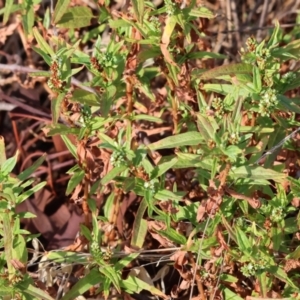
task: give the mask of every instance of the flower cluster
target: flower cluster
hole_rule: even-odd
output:
[[[270,115],[278,105],[277,92],[275,89],[268,88],[268,89],[263,90],[261,94],[261,99],[259,103],[259,112],[261,116],[270,116]]]
[[[64,81],[62,79],[61,69],[62,65],[62,61],[59,57],[58,59],[54,59],[54,60],[51,65],[50,68],[51,75],[49,80],[48,81],[48,86],[53,90],[59,92],[63,89],[64,85]]]
[[[126,152],[124,148],[120,148],[122,149],[116,149],[112,154],[110,158],[110,160],[111,164],[115,167],[118,167],[124,165],[126,162]]]

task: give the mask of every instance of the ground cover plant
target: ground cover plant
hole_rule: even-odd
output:
[[[2,24],[0,41],[2,45],[0,69],[2,76],[0,80],[1,116],[0,137],[0,296],[4,299],[207,299],[299,299],[299,202],[300,192],[298,155],[299,135],[299,30],[296,25],[287,30],[276,19],[263,38],[263,27],[243,36],[235,30],[227,40],[222,29],[216,37],[211,30],[226,20],[217,8],[217,2],[179,1],[79,1],[59,0],[55,3],[28,0],[20,4],[8,0],[0,11]],[[240,21],[251,24],[255,9],[246,1],[240,10],[249,9],[249,15],[241,14]],[[238,12],[232,0],[231,10],[234,27],[238,26]],[[270,5],[271,12],[281,9]]]

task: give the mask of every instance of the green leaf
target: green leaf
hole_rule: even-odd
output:
[[[114,203],[115,195],[114,191],[112,191],[107,198],[104,205],[103,211],[104,213],[104,217],[106,217],[108,219],[112,218],[111,217],[111,212],[114,211]]]
[[[109,266],[103,266],[105,267],[100,267],[99,270],[102,274],[104,274],[106,278],[107,278],[111,281],[118,292],[121,293],[121,291],[120,282],[122,281],[120,275],[116,272],[114,268]]]
[[[4,26],[7,22],[12,11],[12,9],[14,1],[12,0],[6,0],[5,2],[4,13],[3,20],[3,24]]]
[[[58,0],[53,14],[54,23],[56,24],[62,17],[66,11],[70,2],[70,0]]]
[[[222,152],[226,155],[231,159],[234,161],[238,158],[236,157],[243,152],[242,149],[241,149],[234,145],[229,145],[227,148],[222,150]]]
[[[153,165],[151,164],[147,158],[145,158],[142,162],[141,161],[142,165],[147,173],[147,174],[151,174],[151,173],[154,169]]]
[[[58,134],[60,135],[64,135],[71,134],[78,135],[80,132],[80,128],[70,128],[70,127],[63,124],[56,124],[55,126],[51,125],[45,126],[46,129],[49,130],[47,134],[49,136],[53,136]],[[71,153],[73,154],[72,151]]]
[[[15,286],[9,283],[9,281],[5,278],[0,277],[0,287],[1,285],[0,293],[1,299],[12,299],[12,296],[14,292],[15,292]],[[6,298],[3,296],[7,296]],[[10,298],[7,297],[11,296]]]
[[[190,10],[189,15],[191,16],[203,18],[214,18],[215,16],[209,9],[204,6],[200,6],[202,7],[195,8]]]
[[[182,200],[183,196],[184,196],[185,192],[178,192],[175,194],[174,192],[164,189],[162,190],[160,190],[154,195],[155,199],[163,201],[171,200],[174,201],[178,201]]]
[[[32,174],[44,161],[46,157],[46,154],[43,154],[42,156],[35,161],[32,165],[17,176],[17,177],[20,181],[24,181],[25,180],[32,175]]]
[[[202,155],[200,155],[189,153],[183,153],[180,152],[176,153],[178,160],[176,164],[172,167],[177,169],[194,167],[203,168],[210,171],[212,163],[212,158],[203,158]],[[162,161],[167,158],[165,157],[164,157],[160,160]]]
[[[131,262],[139,256],[141,254],[138,252],[136,253],[131,253],[126,256],[120,260],[115,264],[115,267],[116,271],[122,271],[124,267],[128,266],[130,262]]]
[[[36,218],[36,215],[30,212],[20,212],[22,213],[18,213],[18,216],[21,218]]]
[[[132,0],[132,3],[134,11],[136,18],[141,24],[143,23],[144,11],[144,2],[146,1],[136,0]]]
[[[98,270],[94,269],[92,269],[92,270],[78,281],[60,300],[64,300],[75,299],[77,296],[82,295],[90,288],[98,283],[100,283],[101,279],[101,275],[100,275]]]
[[[173,136],[167,137],[157,142],[148,145],[149,150],[166,149],[174,148],[176,147],[183,146],[198,145],[202,140],[203,142],[203,138],[201,134],[195,131],[191,131],[191,132],[184,133]]]
[[[13,247],[12,251],[13,259],[14,259],[18,260],[23,263],[27,263],[28,257],[27,253],[26,244],[24,237],[22,235],[16,234],[14,232]]]
[[[48,54],[53,58],[55,55],[54,51],[52,49],[41,35],[36,27],[34,27],[33,30],[33,34],[40,48],[44,53]]]
[[[291,280],[287,274],[283,269],[278,266],[272,266],[268,268],[266,268],[266,271],[268,271],[274,275],[276,277],[282,281],[287,283],[289,285],[294,289],[298,290],[298,288]]]
[[[48,183],[44,181],[45,182],[41,182],[34,186],[30,189],[23,192],[22,194],[17,197],[17,204],[19,204],[26,200],[27,199],[33,194],[42,188]]]
[[[58,98],[52,99],[51,104],[52,117],[52,121],[53,125],[56,125],[58,121],[60,115],[61,105],[61,104],[64,99],[66,94],[65,93],[61,93],[56,97]]]
[[[118,175],[122,172],[126,170],[128,167],[125,165],[117,167],[114,168],[107,174],[102,178],[101,183],[102,184],[104,185],[108,183],[112,180]]]
[[[3,192],[0,192],[0,194],[1,198],[7,199],[6,200],[10,203],[15,203],[16,201],[16,197],[12,188],[10,187],[5,187],[3,190]]]
[[[223,281],[227,282],[234,283],[238,282],[238,278],[229,274],[223,273],[220,275],[220,279]]]
[[[82,104],[84,104],[92,106],[100,106],[100,101],[99,97],[95,94],[85,90],[80,89],[76,89],[73,93],[72,95],[72,99]]]
[[[112,20],[114,19],[109,19],[109,24],[110,28],[115,29],[120,28],[120,27],[124,28],[132,26],[131,22],[128,21],[123,19],[118,19]]]
[[[300,113],[300,107],[291,99],[283,95],[277,95],[277,99],[279,100],[279,108],[293,112],[298,113]]]
[[[141,115],[137,115],[132,118],[134,120],[143,120],[151,122],[160,123],[164,122],[162,120],[162,119],[157,117],[148,115],[140,114]]]
[[[206,141],[207,142],[211,140],[211,141],[215,141],[215,130],[212,125],[212,122],[207,118],[209,117],[204,117],[203,115],[199,114],[197,114],[197,118],[198,120],[197,125],[198,123],[198,128],[203,137]]]
[[[259,68],[255,66],[253,66],[253,83],[254,87],[258,94],[259,93],[260,93],[262,88],[262,84],[260,72]]]
[[[274,128],[270,127],[254,126],[240,126],[239,129],[240,132],[243,133],[252,133],[250,132],[257,133],[270,133],[274,132]]]
[[[66,146],[70,152],[75,158],[77,160],[78,160],[77,149],[76,147],[66,135],[62,134],[61,137],[64,142]]]
[[[86,225],[80,224],[80,234],[84,236],[90,243],[91,241],[92,243],[93,239],[90,229],[85,226]]]
[[[224,291],[224,296],[225,296],[224,300],[243,300],[243,298],[242,298],[230,290],[231,289],[225,288]]]
[[[45,10],[43,21],[43,25],[46,30],[49,30],[51,23],[51,19],[50,10],[48,6],[46,10],[46,12]]]
[[[207,91],[211,91],[216,92],[220,94],[225,95],[232,93],[233,93],[234,87],[232,84],[214,84],[208,83],[210,84],[204,84],[203,86],[203,90]],[[238,96],[245,97],[247,97],[249,93],[244,89],[239,89],[238,92]]]
[[[213,79],[214,79],[220,76],[229,75],[234,76],[237,74],[252,74],[253,68],[251,64],[241,63],[235,63],[237,64],[233,64],[225,65],[211,69],[205,72],[200,75],[200,79],[204,80]]]
[[[145,290],[149,291],[152,295],[156,295],[163,298],[164,299],[168,299],[168,297],[162,292],[153,286],[152,286],[145,282],[137,278],[138,277],[129,276],[126,280],[122,280],[119,285],[130,293],[139,293],[143,290]],[[64,300],[66,299],[61,299]]]
[[[244,232],[238,227],[236,227],[236,234],[237,242],[239,246],[239,249],[246,255],[250,257],[251,256],[251,252],[252,246],[249,240]]]
[[[234,167],[230,172],[230,176],[231,176],[238,179],[239,178],[246,178],[256,180],[273,180],[280,183],[281,182],[286,178],[286,175],[282,173],[277,172],[271,169],[267,169],[260,166],[241,166],[234,169]]]
[[[147,208],[147,202],[143,199],[140,204],[134,220],[133,230],[131,242],[131,246],[134,246],[138,248],[142,248],[144,243],[147,232],[147,221],[143,219],[143,216]]]
[[[107,86],[104,93],[101,98],[101,113],[103,117],[107,117],[111,108],[114,99],[116,94],[117,94],[117,90],[116,86],[111,84],[112,85]]]
[[[275,27],[271,37],[268,42],[268,48],[276,45],[279,43],[280,35],[280,26],[278,20],[275,20]]]
[[[226,57],[227,56],[217,53],[204,51],[200,51],[198,52],[192,52],[188,53],[186,58],[189,59],[208,59],[212,58],[217,59],[225,59]]]
[[[0,166],[0,171],[5,174],[8,175],[13,170],[16,165],[18,159],[19,151],[17,150],[16,154],[12,157],[8,159],[5,161]]]
[[[21,294],[25,294],[31,296],[29,297],[33,297],[30,299],[38,299],[51,300],[55,300],[49,294],[45,292],[41,289],[33,286],[30,282],[29,280],[23,280],[19,282],[18,281],[15,285],[15,287]]]
[[[284,240],[284,234],[283,229],[279,227],[279,224],[274,224],[271,229],[272,238],[273,246],[274,251],[279,251],[279,249],[282,244]]]
[[[85,255],[81,255],[80,253],[63,251],[58,250],[54,250],[47,253],[47,259],[50,260],[54,261],[58,263],[68,263],[72,264],[75,262],[79,264],[86,264],[87,262],[87,256]],[[92,270],[91,272],[96,272]]]
[[[33,0],[25,0],[24,2],[25,8],[24,6],[25,14],[22,15],[22,21],[23,25],[26,35],[31,34],[32,34],[32,30],[34,26],[34,16],[35,18],[34,11],[34,5],[32,1]]]
[[[32,72],[28,73],[29,76],[34,77],[50,77],[51,75],[52,74],[48,71],[39,71],[37,72]],[[49,60],[51,63],[51,59],[48,57],[50,56],[47,56],[50,60]]]
[[[100,139],[107,143],[115,148],[116,148],[116,142],[111,138],[107,135],[102,132],[99,132],[98,135]]]
[[[165,174],[167,170],[171,169],[177,162],[179,158],[175,157],[170,160],[160,164],[155,167],[151,173],[151,175],[150,179],[153,179]]]
[[[16,272],[11,263],[13,258],[14,258],[12,254],[13,248],[13,239],[14,233],[12,228],[13,224],[12,215],[9,213],[1,213],[0,215],[0,219],[2,224],[3,236],[3,243],[5,255],[5,258],[7,262],[7,265],[9,273],[9,281]]]
[[[185,237],[177,232],[177,231],[172,228],[168,228],[167,230],[162,230],[158,231],[158,233],[172,241],[180,245],[185,245],[187,241]]]
[[[60,19],[56,24],[60,27],[65,28],[79,28],[88,26],[91,24],[91,20],[93,17],[92,11],[87,7],[81,6],[77,6],[79,7],[72,7],[67,9]]]
[[[41,56],[46,63],[50,66],[52,62],[52,60],[50,56],[46,54],[43,50],[34,46],[31,46],[33,50]],[[43,76],[50,77],[51,75],[51,73],[50,72],[42,71],[40,72],[36,72],[32,73],[35,74],[32,76],[34,76],[39,73],[42,74],[39,76]],[[31,72],[30,74],[32,74]]]
[[[286,259],[299,259],[300,257],[300,246],[298,246],[293,252],[289,253],[286,257]]]
[[[76,172],[75,172],[69,180],[68,183],[67,188],[65,194],[68,195],[74,190],[77,185],[81,182],[84,177],[85,174],[83,170],[81,170]]]
[[[267,273],[265,272],[257,272],[256,275],[257,276],[260,287],[262,297],[265,298],[267,295],[267,290],[268,292],[267,285]]]

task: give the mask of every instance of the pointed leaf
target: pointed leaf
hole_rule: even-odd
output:
[[[128,167],[125,165],[117,167],[114,168],[107,174],[102,178],[101,183],[102,184],[104,185],[108,183],[112,180],[118,175],[122,172],[126,170]]]
[[[66,135],[62,134],[61,137],[64,142],[66,146],[70,152],[75,158],[77,161],[78,159],[77,151],[76,147]]]
[[[104,266],[106,267],[100,267],[99,270],[102,274],[104,274],[106,278],[107,278],[111,281],[118,292],[121,293],[121,291],[120,282],[122,281],[119,274],[116,272],[114,268],[109,266]]]
[[[260,166],[241,166],[234,169],[230,170],[230,175],[235,178],[247,178],[257,180],[273,180],[280,183],[280,182],[286,178],[286,175],[282,173],[277,172],[271,169],[267,169]]]
[[[5,3],[4,11],[3,24],[4,25],[6,24],[12,11],[12,9],[14,1],[12,0],[6,0]]]
[[[142,248],[144,243],[145,238],[147,233],[147,221],[143,219],[143,216],[147,208],[147,202],[143,199],[140,204],[134,220],[133,230],[131,242],[131,246],[134,246],[138,248]]]
[[[55,8],[53,15],[54,23],[56,24],[62,17],[66,11],[70,2],[70,0],[58,0],[58,1]]]
[[[23,192],[22,194],[17,197],[17,204],[19,204],[27,199],[33,194],[45,186],[47,183],[48,182],[45,181],[41,182],[34,186],[30,189]]]
[[[129,292],[133,293],[134,292],[139,293],[142,289],[149,291],[152,295],[156,295],[163,298],[164,299],[170,299],[165,294],[153,286],[152,286],[136,277],[130,276],[125,280],[122,280],[120,283],[121,287],[122,287]]]
[[[53,125],[56,125],[58,121],[60,115],[61,105],[61,104],[65,97],[65,93],[60,93],[57,97],[57,98],[52,100],[51,102],[52,120]]]
[[[160,164],[156,166],[152,172],[150,180],[158,177],[164,174],[176,164],[178,160],[177,157],[175,157],[170,160]]]
[[[11,157],[5,161],[0,165],[0,168],[1,172],[7,175],[8,174],[13,170],[16,165],[18,159],[19,151],[17,150],[16,154],[12,157]]]
[[[32,298],[30,299],[38,299],[51,300],[55,300],[49,294],[45,292],[41,289],[34,286],[30,284],[28,280],[22,280],[24,281],[17,282],[15,286],[16,289],[22,294],[28,295]],[[25,297],[28,299],[30,298]]]
[[[75,172],[69,180],[68,183],[67,188],[65,194],[68,195],[74,190],[76,186],[80,184],[80,183],[83,179],[85,174],[83,170],[78,170],[80,171]]]
[[[227,75],[231,75],[233,76],[237,74],[252,74],[253,68],[251,64],[239,63],[235,64],[231,64],[218,67],[211,69],[210,70],[205,72],[200,75],[200,79],[204,80],[218,78],[216,77]]]
[[[169,46],[171,36],[173,32],[177,22],[176,20],[176,16],[169,16],[166,18],[164,30],[162,37],[160,46],[161,50],[162,53],[166,61],[167,62],[172,65],[176,65],[168,49],[168,44]]]
[[[34,26],[34,19],[35,17],[34,12],[34,8],[33,3],[31,0],[27,1],[24,1],[26,13],[22,15],[22,22],[26,35],[32,34],[32,30]]]
[[[44,161],[46,157],[46,154],[43,154],[42,156],[35,161],[32,165],[17,176],[20,181],[23,181],[32,175],[32,174]]]
[[[183,146],[198,145],[202,140],[203,142],[203,138],[201,134],[195,131],[191,131],[191,132],[184,133],[162,139],[159,141],[148,145],[149,150],[166,149],[174,148],[176,147]]]
[[[88,26],[91,24],[91,20],[93,17],[92,11],[87,7],[80,6],[78,7],[72,7],[67,9],[60,19],[56,24],[60,27],[65,28],[80,28]]]
[[[237,242],[239,246],[239,248],[244,254],[249,256],[251,255],[251,251],[252,247],[249,240],[244,232],[238,227],[236,227],[236,232]]]
[[[137,20],[141,23],[143,23],[144,11],[144,2],[146,1],[136,0],[132,0],[132,3],[135,15]]]
[[[202,6],[197,8],[191,9],[191,11],[189,13],[190,16],[198,17],[203,18],[214,18],[215,16],[209,9],[204,6]]]
[[[82,295],[90,288],[95,285],[101,281],[101,277],[98,270],[94,269],[92,269],[92,270],[78,281],[60,300],[64,300],[75,299],[77,296]]]
[[[268,268],[265,269],[269,272],[272,273],[276,277],[282,281],[287,283],[289,285],[294,289],[298,289],[298,288],[292,281],[284,270],[278,266],[272,266]]]
[[[100,106],[100,101],[99,97],[95,94],[85,90],[79,89],[78,89],[74,91],[72,95],[72,99],[82,104],[85,104],[91,106]]]
[[[39,32],[37,28],[35,26],[33,29],[33,34],[41,50],[47,54],[48,54],[52,57],[56,56],[55,55],[54,51],[52,49],[45,40]]]
[[[205,140],[208,141],[210,140],[213,141],[215,140],[215,131],[211,123],[212,122],[209,122],[208,118],[203,116],[204,115],[197,114],[198,124],[198,128]]]

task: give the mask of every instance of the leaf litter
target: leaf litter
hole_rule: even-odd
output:
[[[65,174],[70,166],[75,165],[75,159],[71,156],[64,142],[57,136],[49,137],[40,131],[42,126],[51,124],[49,89],[43,77],[36,77],[33,81],[27,77],[28,70],[8,70],[5,66],[9,64],[26,66],[34,72],[41,70],[48,70],[41,60],[39,56],[29,50],[31,43],[25,43],[22,31],[17,29],[18,23],[9,23],[0,31],[1,57],[1,84],[0,97],[8,107],[1,116],[1,132],[6,142],[7,157],[11,157],[17,148],[21,152],[21,157],[15,173],[21,172],[45,151],[48,155],[47,163],[38,169],[35,180],[39,182],[42,176],[47,180],[47,187],[16,208],[20,212],[32,211],[38,218],[22,220],[23,228],[33,233],[41,233],[42,252],[36,244],[31,251],[33,255],[27,266],[18,261],[14,261],[14,267],[23,273],[28,272],[39,287],[58,299],[88,271],[88,265],[92,263],[87,252],[87,242],[77,235],[81,224],[89,225],[90,216],[83,184],[78,184],[71,197],[66,197],[65,188],[71,174]],[[160,234],[160,230],[167,229],[164,222],[147,218],[147,234],[143,250],[131,249],[127,241],[132,232],[132,225],[141,199],[141,195],[119,193],[112,203],[114,214],[109,221],[105,220],[99,222],[99,231],[103,231],[106,247],[103,252],[121,259],[130,253],[138,254],[137,258],[128,269],[129,273],[154,287],[157,281],[162,296],[170,295],[175,299],[185,299],[195,281],[198,291],[190,295],[190,299],[206,299],[204,290],[215,289],[214,299],[223,299],[217,285],[219,278],[214,264],[218,258],[223,257],[223,269],[233,274],[235,269],[230,262],[226,262],[226,253],[230,248],[222,233],[224,229],[218,226],[214,234],[219,246],[213,249],[213,259],[201,265],[195,261],[188,248],[178,247],[168,238]],[[237,199],[246,201],[255,209],[260,206],[258,196],[248,197],[225,186],[228,171],[220,172],[219,177],[222,184],[218,187],[211,180],[207,191],[194,191],[192,184],[185,179],[186,174],[191,169],[174,169],[169,176],[174,178],[178,186],[183,186],[186,193],[184,199],[185,203],[202,202],[194,213],[198,224],[204,221],[211,222],[222,204],[224,195],[228,194]],[[128,105],[128,112],[135,110],[161,118],[164,122],[155,125],[143,120],[135,123],[136,137],[142,131],[149,141],[143,139],[139,142],[146,145],[160,141],[164,137],[171,136],[175,126],[181,126],[173,123],[175,118],[169,111],[161,109],[167,98],[165,87],[166,78],[161,78],[153,85],[153,93],[157,95],[157,102],[150,105],[148,99],[140,88],[142,106]],[[84,140],[79,144],[75,145],[80,166],[87,171],[90,187],[112,169],[109,150],[97,148],[99,137],[89,140]],[[126,98],[131,99],[133,95],[133,86],[138,80],[131,75],[136,71],[140,45],[136,42],[129,53],[124,76],[126,84]],[[195,102],[195,95],[189,87],[189,71],[183,66],[178,77],[179,87],[173,91],[177,97],[192,107]],[[201,47],[206,51],[223,47],[224,53],[231,51],[235,54],[242,45],[242,36],[237,31],[237,45],[231,39],[221,47],[219,40],[211,44],[207,41],[202,42]],[[167,18],[160,48],[165,60],[174,67],[177,67],[168,49],[172,29]],[[66,97],[64,106],[73,113],[69,119],[59,121],[61,125],[71,123],[76,124],[80,119],[79,107]],[[287,168],[288,174],[292,176],[296,173],[297,157],[291,152],[281,151],[276,158],[288,161]],[[109,184],[95,194],[96,207],[103,207],[112,192],[112,188]],[[171,147],[169,151],[153,152],[152,163],[157,166],[162,157],[174,154],[177,150]],[[227,285],[241,295],[246,295],[246,299],[260,299],[248,295],[244,286],[240,282]],[[126,125],[116,123],[107,130],[110,138],[115,139]],[[209,24],[201,24],[203,31],[214,31],[223,40],[222,32],[216,30],[218,22],[211,20]],[[299,268],[297,260],[289,259],[284,267],[286,272]],[[163,203],[164,212],[171,214],[181,213],[179,208]],[[50,256],[58,251],[66,254],[72,251],[72,258],[62,256],[61,260]],[[279,143],[259,158],[258,163],[284,143],[287,139]],[[278,9],[273,9],[268,17],[269,20],[279,15]],[[213,1],[213,9],[223,9],[219,1]],[[177,272],[175,278],[166,286],[166,278]],[[142,38],[136,29],[132,37],[138,41]],[[298,129],[287,137],[294,138],[297,144],[300,138],[295,135]],[[84,81],[87,74],[80,74],[77,80]],[[197,237],[201,240],[206,233],[204,229]],[[178,230],[178,224],[170,224],[173,229]],[[205,271],[206,275],[201,277],[197,274]],[[169,185],[174,187],[174,181],[170,180]],[[185,226],[191,221],[184,219]],[[186,238],[189,238],[190,232],[186,231]],[[133,298],[125,293],[127,299]],[[33,269],[27,272],[25,267]],[[133,271],[139,269],[139,275]],[[250,121],[245,117],[245,124]],[[273,292],[273,297],[280,295]],[[124,251],[115,250],[120,247]],[[121,103],[115,109],[121,107]],[[34,269],[36,263],[38,267]]]

